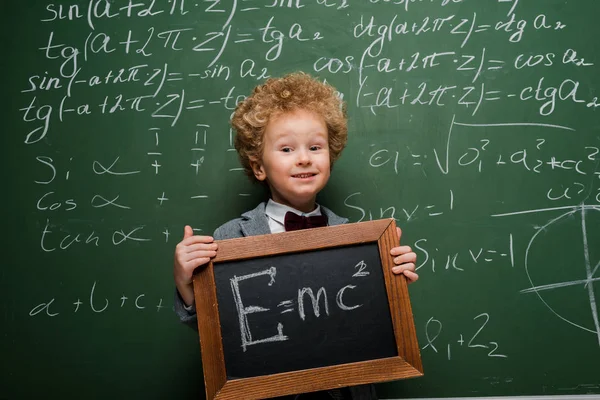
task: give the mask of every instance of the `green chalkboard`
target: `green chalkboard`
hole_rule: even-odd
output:
[[[348,104],[349,143],[319,201],[354,222],[393,216],[404,232],[402,240],[418,252],[420,281],[409,288],[426,377],[376,386],[381,398],[600,394],[600,150],[600,59],[598,47],[600,4],[594,1],[518,0],[245,0],[29,1],[2,3],[2,165],[3,255],[0,271],[2,306],[0,398],[101,399],[111,398],[194,399],[204,396],[197,333],[177,322],[173,309],[172,258],[185,224],[191,224],[197,233],[210,233],[220,224],[255,206],[265,194],[241,172],[228,123],[234,104],[266,77],[302,70],[334,84]]]

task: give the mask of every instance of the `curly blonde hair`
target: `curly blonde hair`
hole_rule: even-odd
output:
[[[270,78],[263,84],[256,87],[248,98],[238,104],[233,115],[231,123],[236,132],[234,144],[245,172],[251,179],[256,179],[250,164],[251,159],[260,160],[264,147],[263,137],[266,127],[271,119],[285,113],[301,109],[315,113],[323,118],[328,130],[328,141],[331,167],[339,157],[347,142],[347,127],[346,104],[337,96],[335,88],[328,84],[320,82],[306,73],[300,72],[295,72],[279,78]]]

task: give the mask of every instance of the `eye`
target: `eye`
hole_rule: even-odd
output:
[[[310,150],[313,151],[317,151],[321,149],[321,146],[315,145],[314,145],[310,147]]]
[[[293,150],[289,147],[282,147],[281,150],[283,152],[288,153],[292,151]]]

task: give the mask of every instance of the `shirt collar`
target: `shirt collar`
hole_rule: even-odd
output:
[[[296,214],[309,217],[309,216],[313,216],[322,215],[320,205],[317,204],[316,209],[308,213],[304,213],[291,207],[276,202],[271,199],[270,198],[267,204],[265,210],[266,215],[271,219],[282,225],[284,225],[285,214],[290,211]]]

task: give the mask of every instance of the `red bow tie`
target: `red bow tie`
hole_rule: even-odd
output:
[[[292,212],[287,212],[284,221],[285,231],[291,231],[311,228],[318,227],[322,227],[327,226],[327,218],[325,215],[313,216],[308,217],[299,215]]]

